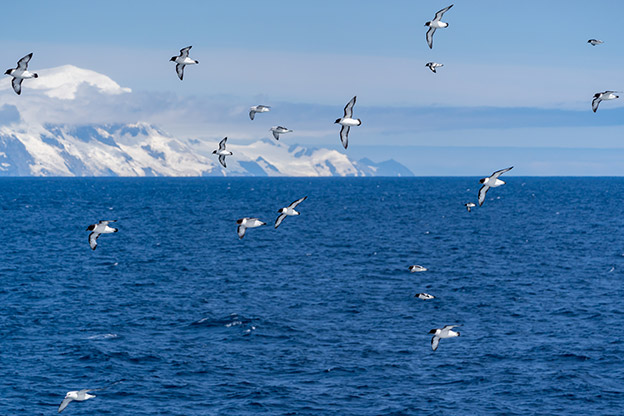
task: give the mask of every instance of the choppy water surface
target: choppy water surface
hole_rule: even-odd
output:
[[[479,184],[475,178],[353,179],[0,179],[1,222],[0,245],[0,415],[54,415],[66,391],[122,382],[97,393],[97,399],[70,404],[64,415],[240,415],[263,414],[318,415],[624,414],[624,345],[622,341],[624,257],[624,179],[545,179],[508,177],[506,186],[491,190],[484,206],[467,213],[462,203],[475,201]],[[89,250],[86,227],[99,219],[117,219],[117,234],[100,236],[97,251]],[[431,350],[429,330],[453,323],[463,324],[460,338],[442,340],[436,353]],[[300,217],[288,217],[277,231],[272,228],[278,209],[305,195]],[[249,230],[242,242],[237,238],[235,219],[257,215],[270,226]],[[406,266],[420,263],[430,271],[410,274]],[[412,296],[421,291],[437,297],[425,302]]]

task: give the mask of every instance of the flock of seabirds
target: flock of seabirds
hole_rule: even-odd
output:
[[[12,77],[12,86],[17,95],[21,94],[23,79],[38,78],[38,74],[28,71],[28,64],[34,53],[30,53],[19,60],[16,68],[8,69],[4,74]],[[341,125],[340,138],[343,147],[347,150],[350,128],[362,124],[360,119],[353,118],[353,109],[356,102],[356,95],[345,105],[343,116],[335,120],[335,124]],[[513,168],[514,166],[496,171],[488,177],[480,179],[481,187],[478,192],[478,205],[483,206],[488,190],[506,184],[499,177]],[[88,238],[89,244],[92,250],[96,250],[98,237],[102,234],[116,233],[118,229],[109,226],[114,220],[103,220],[88,226],[87,230],[91,232]],[[444,14],[452,8],[453,4],[436,12],[433,20],[426,22],[425,26],[429,28],[426,34],[426,41],[430,49],[433,49],[433,37],[437,29],[447,28],[449,24],[441,21]],[[113,385],[104,388],[94,389],[86,389],[68,392],[58,408],[58,413],[62,412],[72,401],[80,402],[97,397],[89,392],[104,390]],[[447,325],[442,328],[433,329],[428,333],[433,334],[431,341],[431,347],[433,351],[437,350],[440,340],[447,338],[460,337],[460,332],[452,330],[462,325]],[[180,80],[183,80],[185,67],[200,62],[189,57],[191,45],[180,50],[180,54],[169,59],[176,63],[176,72]],[[274,223],[274,228],[278,228],[286,217],[301,215],[295,208],[308,198],[305,196],[278,210],[279,214]],[[237,220],[237,233],[240,240],[244,237],[248,228],[256,228],[267,224],[257,218],[245,217]],[[592,111],[596,112],[601,101],[611,100],[619,98],[616,91],[605,91],[594,94],[592,102]],[[217,155],[221,165],[226,168],[226,157],[234,154],[226,149],[227,137],[220,141],[218,149],[212,152]],[[269,112],[272,107],[265,105],[256,105],[249,108],[249,117],[253,121],[257,113]],[[294,131],[282,126],[274,126],[269,129],[277,141],[282,134]],[[437,68],[444,67],[443,63],[429,62],[425,65],[435,74]],[[411,265],[408,270],[413,273],[428,271],[425,267],[418,265]],[[436,298],[428,293],[419,293],[414,296],[424,301]],[[595,39],[591,39],[586,42],[595,47],[605,42]],[[464,204],[468,212],[477,205],[472,202]]]

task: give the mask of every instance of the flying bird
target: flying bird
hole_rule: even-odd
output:
[[[95,395],[87,394],[92,391],[105,390],[103,389],[84,389],[77,391],[72,391],[68,392],[60,405],[58,409],[58,413],[60,413],[67,407],[70,402],[75,401],[81,402],[96,397]]]
[[[603,44],[604,42],[600,40],[594,39],[590,39],[586,42],[589,43],[593,46],[600,45],[598,44]]]
[[[347,104],[344,109],[344,114],[342,118],[336,120],[335,123],[342,125],[340,132],[340,138],[344,148],[347,149],[348,145],[348,136],[351,126],[358,126],[362,124],[360,119],[353,119],[353,108],[356,102],[356,96],[354,96]]]
[[[215,150],[211,153],[219,155],[218,156],[219,161],[224,168],[227,168],[225,160],[226,156],[230,156],[234,154],[233,153],[229,151],[226,150],[226,145],[227,137],[226,137],[220,141],[218,150]]]
[[[89,235],[89,244],[92,250],[95,250],[97,246],[97,240],[100,234],[109,233],[115,233],[119,230],[108,226],[108,224],[112,222],[116,222],[118,220],[101,220],[97,224],[89,225],[86,230],[89,231],[93,231]]]
[[[38,73],[33,73],[28,71],[28,64],[32,57],[34,53],[30,53],[22,58],[17,62],[17,67],[12,69],[8,69],[5,74],[13,77],[12,82],[12,86],[15,92],[19,95],[21,94],[21,84],[24,79],[34,78],[38,78]]]
[[[251,120],[254,120],[255,114],[258,113],[269,112],[271,107],[269,106],[261,105],[258,105],[250,107],[249,116]]]
[[[409,269],[411,273],[427,271],[428,269],[422,266],[418,265],[411,265],[410,264]]]
[[[437,73],[436,68],[443,67],[444,65],[445,64],[441,64],[434,62],[429,62],[425,65],[434,73]]]
[[[436,298],[432,295],[425,293],[419,293],[413,296],[423,300],[428,300]]]
[[[470,202],[465,204],[464,204],[468,212],[471,212],[471,208],[475,207],[476,205],[474,203]]]
[[[184,69],[186,65],[198,64],[199,61],[194,60],[189,57],[189,52],[192,47],[193,46],[189,46],[180,50],[180,55],[172,57],[170,61],[176,62],[176,71],[178,76],[180,80],[183,80],[184,73]]]
[[[460,337],[460,332],[451,331],[454,328],[461,325],[447,325],[440,329],[434,329],[430,330],[429,334],[434,334],[431,341],[431,347],[433,351],[437,350],[440,339],[447,338],[456,337]]]
[[[593,112],[596,112],[601,101],[606,100],[611,100],[619,98],[619,96],[615,95],[616,91],[605,91],[598,93],[594,94],[592,102],[592,108]]]
[[[486,178],[480,179],[480,183],[484,185],[479,189],[478,198],[479,206],[482,206],[486,196],[487,191],[491,188],[500,186],[505,184],[505,182],[497,178],[506,172],[507,172],[513,168],[513,166],[508,168],[494,172],[491,176]]]
[[[237,230],[238,235],[241,240],[244,236],[247,228],[254,228],[259,227],[267,224],[256,218],[252,218],[247,217],[237,220],[237,224],[239,224]]]
[[[277,212],[281,214],[276,219],[274,227],[277,228],[287,216],[297,216],[301,214],[294,209],[308,197],[306,196],[302,198],[295,201],[291,203],[288,207],[282,208]]]
[[[280,134],[284,134],[294,131],[281,126],[275,126],[271,127],[270,131],[272,131],[273,135],[276,140],[280,140],[279,139]]]
[[[433,20],[425,23],[425,27],[426,26],[430,27],[426,34],[426,40],[431,50],[433,46],[433,36],[437,28],[444,28],[448,27],[448,23],[442,22],[441,19],[444,13],[448,11],[449,9],[453,7],[453,4],[437,12]]]

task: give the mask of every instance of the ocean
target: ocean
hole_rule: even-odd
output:
[[[462,204],[476,201],[478,178],[1,178],[2,231],[0,235],[0,415],[55,415],[66,391],[108,387],[91,400],[69,403],[64,415],[624,415],[624,346],[620,325],[624,316],[624,178],[531,178],[506,176],[507,185],[489,191],[485,204],[468,213]],[[86,226],[105,219],[117,220],[118,233],[100,236],[96,251],[89,249]],[[441,340],[438,350],[432,352],[430,329],[460,323],[461,337]],[[306,195],[308,199],[296,208],[302,215],[287,218],[276,231],[273,227],[277,210]],[[236,219],[254,215],[268,223],[237,239]],[[409,274],[410,264],[424,265],[429,271]],[[426,302],[413,296],[423,291],[436,297]]]

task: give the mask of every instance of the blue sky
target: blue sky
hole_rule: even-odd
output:
[[[624,90],[624,30],[616,19],[624,13],[624,1],[531,1],[515,2],[459,0],[443,19],[451,25],[435,34],[433,51],[426,46],[424,23],[451,1],[327,1],[301,2],[268,0],[228,2],[171,2],[139,1],[125,2],[31,1],[27,10],[15,2],[2,6],[2,58],[6,68],[13,67],[16,59],[33,50],[32,69],[70,64],[100,72],[132,90],[136,100],[153,109],[152,116],[136,109],[120,111],[119,118],[145,118],[177,136],[213,139],[227,135],[250,141],[267,135],[269,125],[282,124],[295,130],[289,140],[305,145],[341,149],[333,120],[341,115],[343,105],[357,93],[356,115],[363,119],[363,125],[352,131],[348,154],[375,160],[391,157],[407,165],[417,174],[474,174],[492,171],[511,162],[517,175],[561,174],[566,175],[624,174],[605,149],[623,149],[622,131],[624,99],[603,103],[597,114],[591,112],[592,93],[609,89]],[[193,45],[192,54],[201,64],[187,69],[183,83],[176,78],[173,65],[168,59],[186,45]],[[268,128],[259,130],[244,117],[247,106],[260,103],[273,105],[273,111],[258,118]],[[513,163],[517,148],[552,149],[541,153],[528,150],[521,155],[529,159],[567,149],[540,164]],[[461,160],[463,148],[482,157],[470,165]],[[430,60],[446,64],[434,75],[423,65]],[[606,42],[595,48],[585,42],[592,37]],[[176,106],[183,109],[175,117],[164,114]],[[427,168],[418,160],[427,153]],[[583,149],[603,149],[593,153]]]

